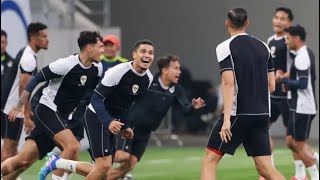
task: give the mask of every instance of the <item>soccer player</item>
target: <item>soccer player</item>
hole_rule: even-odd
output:
[[[117,36],[113,35],[108,35],[103,38],[104,48],[104,54],[101,58],[104,69],[104,71],[105,71],[114,66],[121,63],[128,62],[128,60],[124,58],[119,56],[118,53],[120,49],[121,43],[120,45],[120,41]]]
[[[191,113],[194,109],[198,109],[206,105],[200,97],[192,99],[191,103],[187,98],[183,88],[178,84],[179,77],[181,73],[179,59],[176,55],[167,55],[159,58],[158,62],[159,73],[155,75],[154,79],[146,95],[137,100],[130,109],[128,119],[132,127],[134,127],[134,135],[133,139],[127,140],[118,137],[117,145],[117,149],[115,157],[115,162],[122,164],[118,167],[109,171],[107,177],[108,180],[114,180],[122,177],[134,168],[143,155],[147,146],[152,131],[155,131],[160,125],[162,120],[171,106],[181,106],[185,113]]]
[[[40,179],[45,179],[47,174],[56,169],[63,169],[79,173],[86,176],[86,179],[103,179],[111,168],[112,164],[112,157],[115,152],[115,140],[116,134],[120,134],[124,139],[131,139],[133,136],[133,131],[129,126],[127,120],[128,112],[128,108],[136,98],[143,96],[146,92],[152,81],[153,77],[149,69],[154,59],[154,44],[148,40],[141,40],[135,43],[133,54],[133,61],[120,64],[112,68],[106,72],[103,78],[95,90],[91,98],[91,102],[85,113],[85,127],[88,137],[92,154],[95,159],[95,166],[84,162],[80,162],[63,159],[53,153],[49,153],[49,160],[40,172]]]
[[[13,69],[17,69],[17,65],[12,57],[6,51],[8,43],[7,38],[7,33],[3,30],[1,28],[1,130],[2,138],[4,137],[6,129],[5,130],[6,117],[3,111],[5,105],[8,97],[10,88],[7,88],[12,86],[13,81],[11,77],[12,76],[11,72]],[[7,153],[9,151],[3,152],[4,148],[1,151],[1,162],[4,160],[2,159],[9,156],[4,154]]]
[[[67,159],[72,159],[76,160],[78,156],[80,145],[70,130],[68,119],[75,109],[81,100],[87,93],[91,93],[97,85],[102,74],[103,68],[100,62],[100,57],[103,52],[103,47],[102,38],[98,32],[84,31],[79,34],[78,43],[81,53],[59,59],[45,67],[36,75],[32,79],[23,92],[20,98],[19,103],[10,113],[9,117],[12,119],[20,112],[23,104],[28,101],[29,96],[38,83],[45,81],[49,81],[49,85],[45,88],[38,104],[34,110],[36,127],[27,138],[22,150],[15,156],[4,161],[1,165],[1,175],[4,176],[8,175],[12,178],[26,169],[34,163],[37,159],[41,159],[57,145],[62,149],[61,155]],[[53,180],[60,179],[64,171],[59,170],[52,177]]]
[[[27,105],[25,106],[25,110],[23,115],[20,113],[14,121],[10,121],[7,116],[10,111],[17,103],[20,95],[23,90],[29,81],[33,74],[37,73],[37,61],[36,57],[38,52],[42,49],[48,49],[48,29],[46,25],[39,22],[29,24],[27,29],[28,45],[19,51],[15,60],[13,64],[11,63],[13,69],[9,72],[8,77],[5,81],[7,84],[5,88],[4,93],[10,93],[6,99],[1,99],[1,104],[4,100],[5,105],[3,111],[4,117],[1,121],[1,131],[4,142],[3,146],[1,150],[1,162],[17,154],[17,148],[21,133],[22,128],[24,123],[26,132],[28,133],[34,128],[34,124],[31,118],[31,108]]]
[[[270,113],[269,108],[270,101],[269,96],[269,91],[274,91],[275,85],[274,69],[270,52],[268,46],[260,40],[244,32],[249,24],[246,10],[242,8],[234,8],[229,11],[227,15],[228,17],[224,24],[232,37],[218,45],[216,49],[217,57],[219,63],[222,82],[222,91],[224,102],[224,112],[213,128],[208,142],[205,156],[203,160],[202,169],[201,180],[212,180],[216,179],[216,169],[219,162],[225,153],[233,155],[238,146],[242,143],[246,151],[248,156],[252,156],[255,162],[256,168],[259,174],[267,179],[274,180],[285,180],[282,174],[277,171],[272,165],[270,157],[271,153],[268,128],[269,118]]]
[[[315,89],[315,81],[316,77],[315,72],[315,57],[312,51],[308,49],[305,43],[306,35],[305,29],[301,25],[296,25],[285,29],[286,33],[286,41],[288,48],[294,51],[296,55],[290,70],[290,78],[281,80],[281,81],[288,90],[288,99],[290,112],[290,116],[288,124],[287,137],[287,145],[292,151],[296,166],[306,166],[312,180],[319,180],[319,173],[317,168],[316,161],[313,156],[307,143],[309,136],[312,121],[317,113],[314,87]],[[291,179],[296,180],[303,180],[307,179],[304,167],[300,169],[296,171],[295,176]]]

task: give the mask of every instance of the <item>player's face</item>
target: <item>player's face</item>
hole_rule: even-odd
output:
[[[272,21],[273,25],[273,29],[275,33],[284,33],[284,29],[290,27],[292,23],[291,22],[288,17],[288,14],[286,12],[282,11],[277,11],[279,12],[276,12],[274,16]]]
[[[105,42],[104,45],[104,54],[107,58],[111,58],[110,59],[115,57],[116,56],[119,49],[116,45],[111,42]]]
[[[5,53],[6,52],[7,44],[7,40],[6,36],[2,35],[1,38],[1,54]]]
[[[99,40],[98,39],[96,44],[92,44],[90,48],[89,46],[89,51],[90,55],[89,55],[93,62],[98,62],[96,63],[100,62],[100,56],[103,55],[104,51],[103,43]]]
[[[296,50],[296,44],[299,38],[297,37],[299,36],[293,36],[288,33],[286,33],[286,41],[287,47],[291,50]]]
[[[180,63],[177,61],[171,61],[169,66],[168,68],[164,68],[162,72],[165,77],[166,75],[166,77],[170,82],[171,83],[175,84],[178,83],[179,78],[181,73],[180,67]]]
[[[48,49],[49,40],[48,39],[48,29],[44,29],[44,30],[39,31],[38,35],[35,37],[36,45],[37,49]]]
[[[154,59],[154,47],[148,44],[142,44],[133,52],[133,56],[134,62],[137,66],[139,68],[138,71],[139,72],[140,70],[143,71],[147,70],[152,64],[152,63]]]

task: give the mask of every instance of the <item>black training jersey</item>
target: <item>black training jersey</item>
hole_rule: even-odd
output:
[[[222,73],[223,71],[230,70],[234,72],[235,82],[235,88],[233,106],[231,115],[235,116],[238,115],[270,115],[269,106],[270,108],[270,102],[268,84],[268,72],[272,71],[274,70],[271,56],[268,46],[263,42],[256,38],[245,33],[232,36],[232,37],[217,46],[216,51],[219,64]]]
[[[273,35],[268,39],[267,43],[270,49],[271,55],[272,57],[275,70],[282,70],[283,72],[287,72],[287,64],[290,59],[289,59],[287,46],[285,42],[285,36],[281,36]],[[276,87],[274,92],[271,95],[272,98],[286,98],[286,93],[281,91],[281,83],[276,83]]]
[[[103,67],[101,63],[92,63],[92,65],[88,67],[84,66],[81,62],[78,54],[67,57],[59,59],[56,61],[51,63],[47,66],[41,70],[44,78],[49,81],[49,85],[43,89],[42,95],[39,102],[40,103],[48,107],[54,111],[58,111],[60,114],[69,115],[73,112],[83,97],[87,93],[93,91],[97,84],[101,76]]]
[[[16,76],[18,65],[12,57],[6,52],[5,53],[1,55],[1,111],[3,110],[9,94],[11,88],[13,83]]]
[[[134,99],[146,92],[152,81],[153,77],[150,71],[148,70],[141,74],[136,71],[132,66],[132,62],[128,62],[119,64],[105,72],[105,74],[103,78],[95,90],[95,93],[99,94],[103,99],[104,104],[104,108],[108,113],[112,115],[117,114],[122,114],[127,112],[128,108],[132,103]],[[89,107],[93,112],[97,113],[98,117],[101,117],[99,113],[105,113],[105,110],[100,111],[96,109],[94,102],[91,100]],[[100,120],[106,123],[110,120],[108,119]]]
[[[18,103],[19,97],[19,85],[20,77],[21,73],[26,73],[32,75],[37,72],[37,65],[36,54],[31,48],[28,44],[27,46],[19,51],[15,60],[14,66],[16,66],[11,73],[12,76],[8,78],[8,83],[12,84],[12,86],[7,88],[10,88],[8,97],[6,103],[4,107],[4,114],[8,114],[13,107]],[[18,118],[23,118],[22,113],[19,113]]]
[[[153,81],[146,94],[137,99],[134,103],[130,108],[128,116],[129,124],[133,127],[138,127],[147,131],[151,131],[151,130],[155,131],[160,125],[162,120],[172,105],[178,105],[182,107],[185,113],[191,112],[193,109],[192,105],[187,98],[184,90],[182,86],[178,85],[167,87],[164,85],[162,83],[159,75],[156,75]]]
[[[288,94],[289,106],[290,110],[295,111],[301,114],[316,114],[317,112],[316,108],[315,91],[315,82],[316,78],[315,71],[315,57],[312,51],[305,46],[302,46],[297,52],[292,66],[290,72],[290,80],[298,80],[301,78],[307,78],[308,82],[308,85],[306,89],[289,89]]]

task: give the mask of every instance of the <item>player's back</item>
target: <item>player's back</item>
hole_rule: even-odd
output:
[[[265,43],[254,37],[246,34],[240,34],[231,38],[220,44],[217,48],[217,54],[226,54],[223,56],[229,56],[232,69],[233,69],[235,77],[235,97],[233,111],[233,115],[250,115],[269,114],[269,101],[268,78],[268,69],[269,59],[271,59],[269,49]],[[226,51],[222,53],[222,51]]]

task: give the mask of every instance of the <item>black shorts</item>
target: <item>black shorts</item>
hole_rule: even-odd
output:
[[[216,150],[232,155],[236,152],[235,151],[239,146],[242,142],[248,156],[260,156],[271,155],[271,152],[269,138],[269,117],[264,115],[236,116],[231,116],[231,130],[232,136],[231,141],[226,143],[222,142],[219,133],[223,124],[223,114],[220,118],[216,123],[213,128],[206,148]]]
[[[7,138],[18,142],[20,138],[21,133],[23,126],[23,119],[21,118],[15,118],[17,119],[13,122],[10,122],[7,115],[3,112],[1,110],[1,137],[2,139]]]
[[[54,135],[68,128],[69,124],[69,120],[67,118],[63,118],[58,112],[54,111],[48,107],[40,103],[36,106],[35,111],[34,119],[38,120],[43,125],[43,129],[46,133],[46,134],[52,138],[53,138]]]
[[[26,140],[31,139],[35,141],[36,142],[39,153],[39,158],[40,160],[47,155],[47,153],[52,151],[55,146],[56,146],[61,150],[63,149],[53,141],[53,133],[49,131],[49,129],[45,123],[44,125],[43,121],[41,121],[40,122],[39,117],[42,117],[41,115],[39,116],[39,114],[45,113],[47,111],[51,111],[50,113],[52,113],[56,114],[55,112],[50,109],[48,110],[47,107],[41,104],[38,104],[34,112],[35,116],[34,117],[38,117],[38,118],[35,118],[34,118],[35,128],[30,134],[30,135],[26,137]],[[81,123],[74,124],[68,125],[68,127],[73,133],[79,142],[82,138],[77,137],[80,133],[81,135],[81,129],[83,132],[83,127]],[[53,116],[55,117],[59,117],[58,114],[57,116]],[[54,120],[52,117],[49,119]],[[43,108],[45,112],[42,112]],[[68,122],[68,120],[65,121]]]
[[[121,150],[130,153],[130,154],[135,156],[138,160],[139,162],[145,151],[149,141],[151,133],[151,131],[147,132],[145,132],[136,128],[134,130],[133,128],[134,134],[134,135],[133,139],[127,140],[123,139],[119,134],[117,137],[117,145],[116,149],[119,150]]]
[[[104,127],[103,125],[98,118],[97,115],[88,108],[85,110],[84,125],[88,138],[92,155],[94,158],[103,157],[111,155],[114,157],[115,149],[115,135],[114,135],[109,131],[108,127]]]
[[[292,136],[294,140],[299,141],[304,141],[308,139],[309,137],[311,126],[312,120],[314,119],[315,115],[303,114],[296,113],[295,111],[290,111],[290,116],[288,124],[287,133],[288,137],[290,135]]]
[[[289,114],[289,108],[288,103],[286,98],[271,98],[271,113],[270,122],[271,124],[275,122],[276,122],[280,115],[282,116],[283,123],[286,128],[288,126]]]

